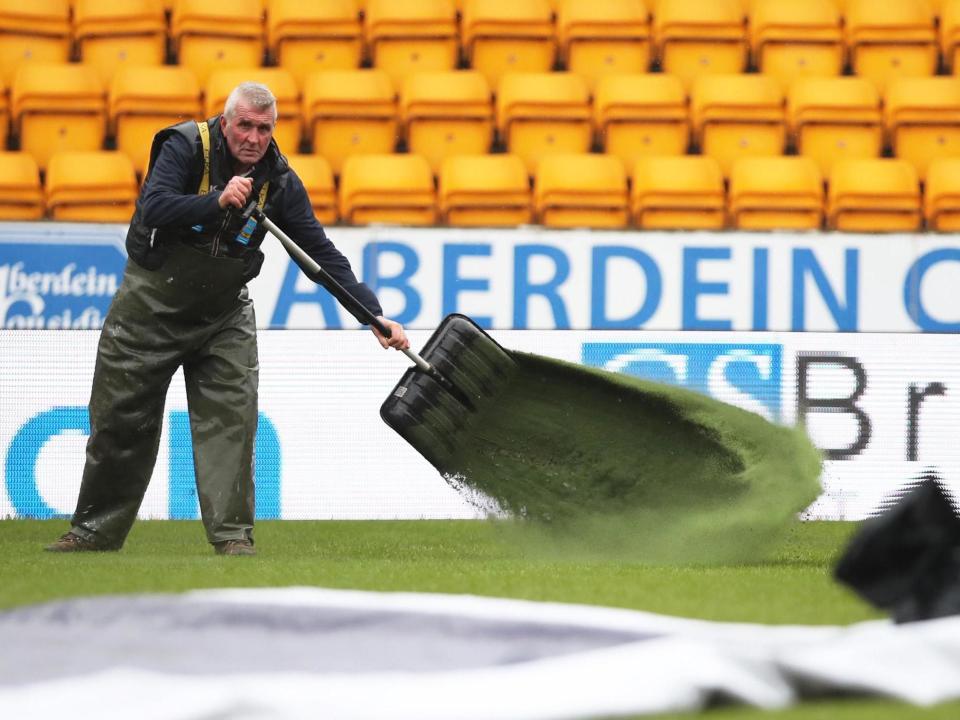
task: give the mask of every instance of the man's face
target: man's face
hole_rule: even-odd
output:
[[[275,125],[274,109],[270,108],[261,111],[250,107],[241,100],[237,103],[235,113],[229,121],[225,115],[221,116],[221,127],[231,154],[241,164],[251,166],[260,161],[268,149]]]

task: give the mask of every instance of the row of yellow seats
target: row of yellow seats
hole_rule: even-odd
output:
[[[960,49],[960,0],[843,0],[841,9],[834,0],[659,0],[649,5],[642,0],[560,0],[555,17],[548,0],[466,0],[458,17],[455,0],[367,0],[361,17],[355,0],[331,0],[309,3],[298,0],[269,0],[264,25],[264,0],[235,0],[226,7],[203,0],[176,0],[168,34],[160,0],[76,0],[71,23],[68,0],[0,0],[0,67],[8,82],[23,61],[67,62],[75,45],[76,57],[95,66],[106,80],[123,64],[162,64],[169,54],[196,72],[202,84],[216,68],[261,66],[266,59],[286,68],[300,80],[313,69],[354,68],[365,62],[386,70],[397,83],[412,72],[455,69],[461,62],[484,73],[494,86],[505,72],[548,71],[557,63],[583,76],[591,86],[605,74],[645,72],[653,63],[689,84],[703,73],[740,73],[752,67],[789,83],[799,75],[837,75],[848,65],[855,74],[871,78],[882,88],[892,77],[935,74],[941,64],[950,70]]]
[[[346,162],[338,190],[329,164],[321,156],[290,156],[290,162],[306,186],[318,219],[326,225],[388,223],[416,226],[514,226],[539,222],[551,228],[658,229],[818,230],[822,228],[862,232],[919,231],[924,225],[939,232],[960,230],[960,159],[940,159],[933,164],[923,195],[913,167],[901,160],[844,160],[834,168],[825,197],[823,179],[812,160],[798,157],[743,158],[735,163],[727,190],[717,162],[709,157],[649,157],[637,162],[630,183],[623,165],[614,157],[595,155],[558,155],[545,159],[536,173],[532,193],[523,161],[512,155],[459,156],[446,159],[437,184],[424,158],[410,154],[353,156]],[[60,153],[53,157],[42,188],[38,166],[28,153],[0,153],[0,220],[37,220],[45,216],[62,221],[128,222],[139,189],[130,159],[120,152]]]
[[[183,119],[207,117],[220,111],[231,89],[248,78],[267,83],[278,97],[279,119],[275,136],[283,152],[298,153],[303,141],[330,161],[337,175],[349,155],[393,153],[400,143],[426,157],[435,175],[447,156],[488,153],[493,147],[496,128],[499,147],[522,157],[531,175],[542,158],[551,154],[588,152],[594,146],[621,159],[630,171],[637,156],[686,154],[690,145],[719,160],[725,176],[736,157],[782,154],[791,148],[816,160],[825,175],[843,157],[879,157],[885,150],[914,164],[922,179],[934,157],[960,155],[960,78],[902,78],[890,85],[883,100],[872,83],[859,77],[803,78],[795,83],[786,102],[778,84],[765,75],[705,76],[693,86],[690,103],[678,78],[662,74],[608,76],[599,83],[592,101],[584,81],[573,73],[517,73],[504,76],[494,105],[486,79],[475,70],[416,74],[407,79],[398,103],[390,78],[380,70],[322,71],[308,77],[302,100],[293,78],[281,68],[219,71],[209,79],[203,104],[197,80],[187,69],[172,67],[127,67],[115,77],[108,100],[95,73],[83,64],[29,65],[20,68],[11,95],[12,128],[20,148],[33,154],[43,169],[52,153],[68,150],[99,150],[109,136],[133,159],[137,173],[144,173],[153,132]],[[4,108],[0,102],[0,141],[5,141]]]

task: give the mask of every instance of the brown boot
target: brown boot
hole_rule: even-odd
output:
[[[216,554],[220,555],[239,556],[253,556],[257,554],[251,541],[246,539],[239,540],[230,540],[214,543],[214,547]]]
[[[95,552],[114,551],[120,548],[100,544],[82,537],[69,530],[55,542],[43,548],[49,552],[58,552],[62,553],[71,552]]]

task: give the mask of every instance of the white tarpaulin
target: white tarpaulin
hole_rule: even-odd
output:
[[[777,709],[810,697],[840,692],[893,698],[922,706],[960,698],[960,617],[902,625],[877,620],[844,627],[759,626],[682,619],[629,610],[477,597],[290,588],[200,591],[187,594],[92,598],[27,607],[0,613],[0,718],[61,718],[66,708],[87,710],[102,720],[298,719],[302,718],[506,720],[580,718],[697,710],[718,699]]]

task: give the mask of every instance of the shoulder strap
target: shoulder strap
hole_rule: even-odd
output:
[[[196,124],[198,129],[202,145],[204,164],[202,178],[198,190],[198,194],[202,195],[208,193],[210,188],[210,168],[211,164],[210,157],[210,139],[208,123],[205,120]]]
[[[259,194],[257,204],[259,209],[263,210],[267,195],[270,182],[268,180],[262,187]]]

